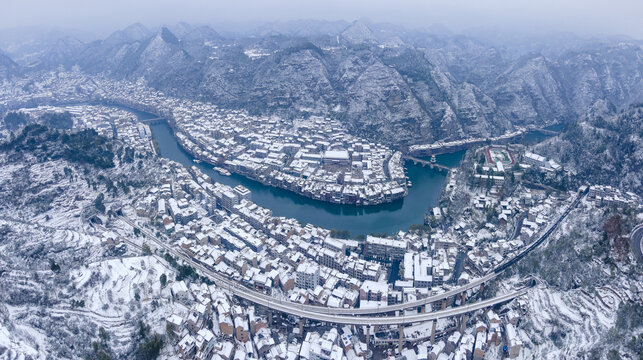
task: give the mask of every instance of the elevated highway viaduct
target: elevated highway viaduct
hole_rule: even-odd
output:
[[[129,219],[124,217],[119,218],[131,226],[140,229],[155,245],[189,264],[201,273],[213,279],[218,286],[245,300],[279,311],[307,319],[340,324],[363,325],[401,325],[418,322],[435,320],[446,317],[460,315],[507,301],[525,293],[528,289],[524,289],[480,302],[443,310],[418,314],[401,316],[357,316],[391,313],[407,309],[419,307],[460,294],[469,289],[479,286],[496,277],[512,264],[519,260],[543,242],[579,202],[583,194],[579,195],[536,241],[486,275],[466,285],[419,300],[373,308],[333,308],[300,304],[288,301],[283,301],[271,296],[246,288],[235,281],[213,271],[209,268],[181,251],[160,240],[144,227],[139,226]]]

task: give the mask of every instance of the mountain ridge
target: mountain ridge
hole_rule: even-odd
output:
[[[141,24],[134,24],[107,37],[81,46],[59,45],[56,52],[44,53],[40,62],[50,67],[79,65],[81,69],[90,73],[103,73],[116,78],[134,80],[144,77],[151,86],[175,95],[199,98],[226,107],[247,109],[253,113],[297,117],[312,115],[332,115],[345,122],[350,130],[363,136],[397,146],[463,138],[469,136],[493,136],[526,125],[544,126],[574,120],[595,102],[606,100],[620,109],[643,99],[641,47],[636,41],[607,44],[603,41],[545,54],[531,51],[514,58],[512,51],[465,35],[435,34],[409,31],[387,24],[373,24],[358,20],[346,25],[340,22],[301,22],[281,27],[296,29],[289,33],[269,31],[263,36],[225,38],[208,26],[193,26],[183,23],[150,31]]]

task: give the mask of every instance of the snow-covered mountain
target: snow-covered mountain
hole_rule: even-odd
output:
[[[83,70],[133,80],[143,76],[150,85],[176,95],[203,98],[221,106],[247,109],[255,113],[276,113],[284,116],[331,115],[343,120],[352,131],[374,139],[397,145],[424,143],[442,139],[497,135],[519,126],[531,124],[541,126],[575,119],[594,103],[605,99],[620,109],[643,99],[643,87],[640,44],[635,41],[570,41],[567,49],[562,41],[553,41],[551,50],[534,46],[527,48],[511,44],[503,46],[471,36],[429,33],[409,30],[388,24],[301,21],[285,24],[270,24],[254,31],[251,36],[223,37],[209,26],[194,26],[184,23],[151,31],[140,24],[134,24],[109,36],[105,40],[92,42],[79,48],[78,44],[56,43],[50,51],[43,51],[41,62],[50,66],[78,64]]]

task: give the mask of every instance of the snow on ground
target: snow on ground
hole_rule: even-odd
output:
[[[81,230],[81,219],[79,214],[81,209],[76,207],[70,208],[63,206],[57,207],[57,203],[51,203],[54,208],[33,218],[33,221],[51,227],[62,229],[74,229]]]
[[[1,167],[0,176],[0,184],[13,180],[13,173],[18,170],[22,169],[25,166],[21,164],[6,164]]]
[[[136,293],[143,303],[159,297],[161,292],[160,275],[165,273],[169,276],[174,271],[157,258],[153,256],[144,256],[105,260],[91,264],[85,269],[77,269],[72,272],[71,277],[77,288],[89,287],[84,299],[88,309],[98,314],[108,316],[121,316],[133,310],[131,303],[135,302]],[[93,283],[90,281],[93,276],[100,280]]]
[[[100,239],[95,236],[78,232],[74,230],[57,229],[47,226],[31,223],[13,218],[8,218],[2,219],[0,214],[0,227],[7,226],[13,233],[18,234],[16,238],[11,241],[6,241],[0,244],[0,250],[4,251],[8,254],[13,252],[17,256],[23,255],[15,252],[19,249],[27,251],[30,247],[47,246],[47,248],[55,249],[55,253],[60,254],[67,251],[70,255],[77,255],[81,251],[93,251],[92,258],[100,257],[100,253],[96,247],[100,246]]]
[[[151,327],[151,331],[161,334],[166,334],[166,321],[164,320],[176,314],[182,318],[187,318],[190,309],[180,302],[168,302],[163,302],[155,309],[144,314],[146,323]],[[218,329],[218,322],[214,321],[214,326]]]
[[[60,160],[35,163],[27,167],[16,164],[0,164],[0,189],[10,189],[15,188],[22,192],[22,186],[28,187],[28,193],[23,196],[22,202],[15,202],[19,199],[6,199],[9,203],[0,214],[13,218],[20,218],[25,221],[31,221],[52,227],[77,229],[80,224],[80,215],[83,203],[90,203],[94,197],[86,182],[81,181],[77,173],[75,179],[71,179],[63,174],[65,168],[72,165]],[[15,211],[16,206],[20,207],[20,212]],[[15,183],[17,177],[20,183]]]
[[[57,182],[55,175],[67,164],[61,160],[55,161],[49,161],[38,163],[33,164],[29,167],[29,171],[32,181],[38,183],[52,183]]]
[[[4,318],[0,323],[0,349],[5,348],[7,349],[6,353],[0,354],[0,359],[25,359],[29,357],[36,359],[45,359],[48,340],[47,336],[37,329],[15,320],[16,318],[20,318],[26,313],[31,312],[29,307],[0,304],[0,318]]]
[[[19,325],[7,324],[0,323],[0,349],[5,349],[4,353],[0,354],[0,358],[9,360],[30,358],[37,359],[46,359],[43,347],[46,342],[42,341],[43,336],[34,329]]]
[[[83,247],[96,245],[100,245],[100,239],[94,236],[80,233],[75,231],[69,230],[63,230],[64,233],[62,241],[66,243],[73,244],[77,247]]]
[[[528,324],[520,324],[520,335],[524,345],[520,355],[520,359],[531,359],[535,358],[548,359],[574,358],[581,352],[587,351],[602,340],[606,332],[615,325],[617,304],[606,305],[603,301],[597,301],[596,296],[580,290],[572,290],[564,292],[543,286],[539,286],[529,291],[527,298],[529,306]],[[557,341],[563,342],[563,346],[556,345]]]

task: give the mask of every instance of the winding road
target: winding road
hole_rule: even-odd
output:
[[[642,251],[643,245],[643,223],[634,227],[630,235],[631,245],[636,258],[641,263],[643,263],[643,255]]]

